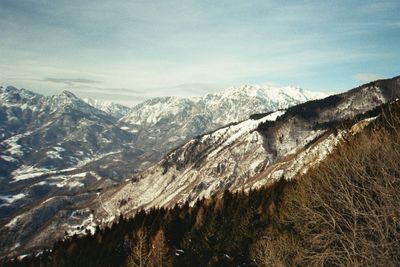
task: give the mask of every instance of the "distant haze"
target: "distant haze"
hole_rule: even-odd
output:
[[[27,0],[23,1],[1,0],[0,5],[0,26],[2,34],[0,42],[0,85],[13,85],[49,95],[69,90],[80,96],[117,102],[127,105],[132,105],[150,97],[170,95],[183,96],[197,96],[244,84],[272,84],[293,85],[316,91],[341,91],[372,80],[398,75],[400,70],[400,19],[398,15],[400,1],[291,1],[283,5],[281,1],[135,1]]]

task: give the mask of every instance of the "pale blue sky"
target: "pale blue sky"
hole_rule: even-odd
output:
[[[108,1],[88,1],[0,0],[0,84],[22,87],[46,94],[55,94],[64,89],[70,90],[80,96],[111,100],[130,105],[149,97],[165,95],[196,96],[243,84],[268,84],[295,85],[307,89],[323,91],[342,91],[373,79],[400,75],[400,1],[238,1]]]

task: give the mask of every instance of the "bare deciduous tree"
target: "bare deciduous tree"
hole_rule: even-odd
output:
[[[286,189],[279,211],[279,219],[280,229],[277,238],[261,239],[253,246],[252,257],[259,266],[397,266],[400,261],[400,119],[399,114],[400,107],[397,107],[397,115],[390,110],[381,116],[381,124],[372,129],[365,130],[351,137],[318,166],[308,172]]]
[[[168,248],[166,243],[164,231],[163,230],[159,230],[156,234],[153,240],[151,249],[149,257],[149,265],[147,266],[156,267],[160,267],[169,266],[168,259]]]
[[[256,265],[262,267],[277,266],[275,267],[293,266],[300,254],[298,250],[298,245],[293,237],[285,234],[281,234],[274,237],[264,236],[251,247],[250,255]]]
[[[148,243],[148,239],[147,234],[145,229],[141,228],[142,229],[139,229],[135,236],[134,241],[135,241],[131,249],[131,254],[128,258],[127,265],[129,267],[143,267],[148,266],[149,252]]]
[[[307,265],[322,266],[326,265],[345,266],[370,266],[374,265],[389,266],[395,266],[400,260],[400,229],[399,225],[400,211],[400,137],[399,131],[389,131],[385,129],[380,129],[367,134],[362,134],[353,139],[349,144],[342,147],[331,157],[303,178],[287,205],[286,220],[293,223],[302,239],[305,252],[303,260]]]

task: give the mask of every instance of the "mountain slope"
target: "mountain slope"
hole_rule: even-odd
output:
[[[335,132],[333,126],[338,125],[363,113],[371,110],[400,96],[400,77],[379,81],[364,85],[345,93],[328,97],[324,99],[311,101],[289,108],[284,112],[279,111],[268,115],[260,115],[258,120],[250,119],[236,125],[228,126],[206,135],[193,139],[169,154],[157,164],[141,173],[124,186],[110,194],[104,193],[98,209],[98,217],[107,220],[121,214],[133,214],[134,210],[156,206],[170,206],[187,201],[192,203],[202,197],[207,197],[213,194],[227,189],[236,190],[259,187],[282,177],[290,179],[299,172],[304,172],[330,152],[336,144],[340,142],[348,132]],[[375,118],[368,117],[358,125],[354,125],[354,129],[362,128]]]

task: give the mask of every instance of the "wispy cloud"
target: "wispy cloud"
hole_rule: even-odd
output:
[[[73,86],[81,84],[97,84],[102,83],[99,81],[82,78],[53,78],[45,77],[47,78],[43,78],[42,81],[56,83],[60,83],[69,86]]]
[[[398,75],[400,52],[400,18],[398,14],[400,4],[398,0],[363,0],[331,2],[313,0],[303,1],[290,1],[284,4],[266,0],[244,1],[232,3],[228,0],[214,2],[202,1],[117,1],[99,0],[95,2],[74,0],[44,1],[28,0],[24,1],[2,0],[0,4],[0,28],[4,37],[0,43],[0,83],[35,89],[51,94],[63,89],[76,90],[92,97],[110,98],[113,93],[132,99],[168,95],[194,96],[217,91],[225,87],[249,83],[264,84],[270,80],[283,85],[290,83],[310,89],[347,89],[371,78],[364,74],[378,73],[388,77]],[[359,77],[355,77],[354,73],[360,73]]]
[[[358,81],[367,83],[368,82],[375,81],[375,80],[387,78],[387,77],[384,76],[379,74],[369,73],[359,73],[355,75],[355,77]]]

